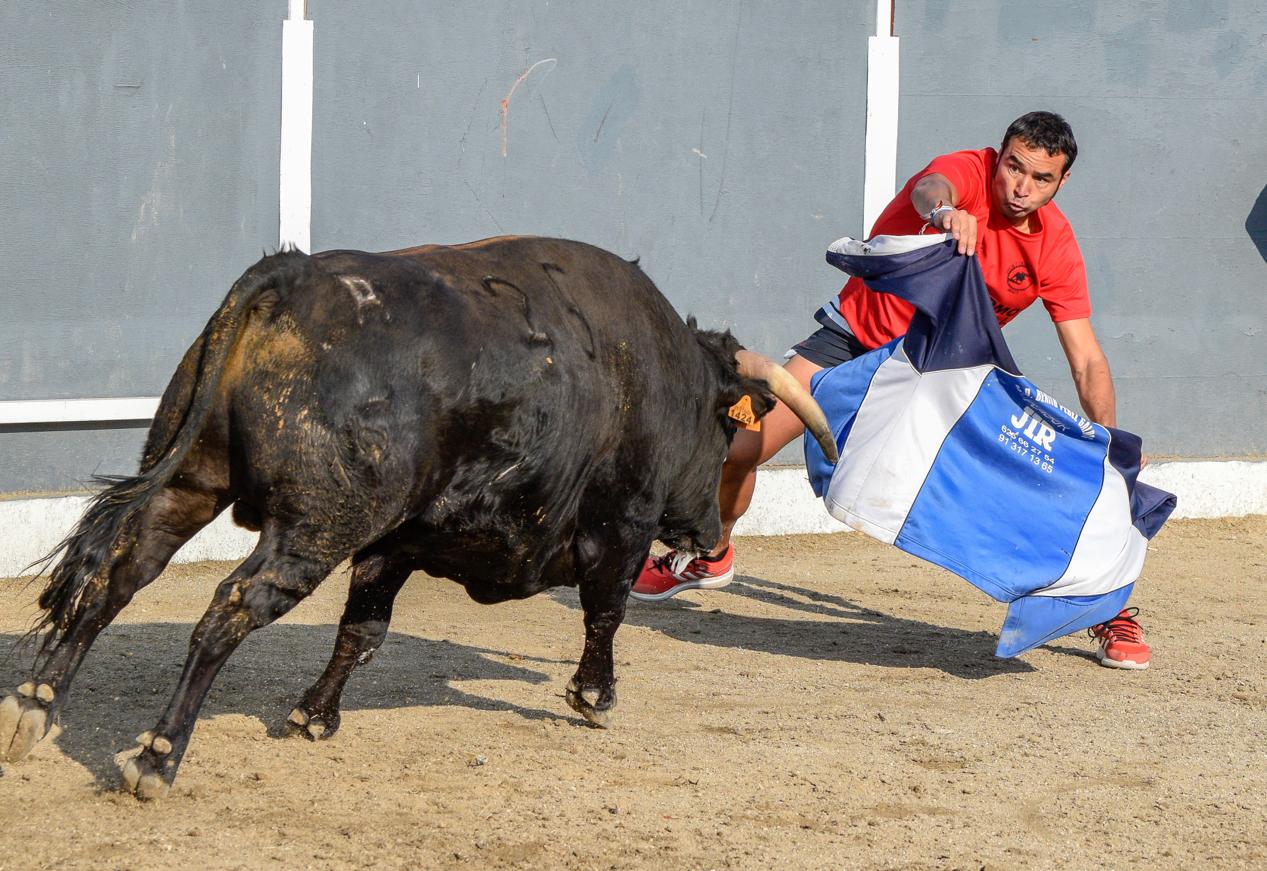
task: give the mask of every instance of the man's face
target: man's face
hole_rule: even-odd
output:
[[[1052,199],[1068,178],[1068,172],[1064,171],[1065,154],[1049,155],[1044,148],[1035,148],[1019,138],[1012,137],[1000,155],[992,185],[995,203],[1009,221],[1014,224],[1028,224],[1028,216]]]

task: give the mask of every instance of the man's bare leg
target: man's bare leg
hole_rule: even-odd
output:
[[[719,497],[722,532],[719,542],[709,555],[697,557],[690,553],[670,552],[662,556],[647,558],[630,594],[635,599],[650,602],[662,601],[686,589],[712,589],[727,585],[734,576],[733,558],[726,555],[734,526],[750,505],[754,492],[757,467],[804,433],[804,424],[784,404],[780,403],[761,420],[761,431],[740,430],[733,441],[722,468]],[[823,368],[797,355],[785,363],[785,367],[807,390],[811,376]]]
[[[761,431],[740,430],[733,441],[723,465],[719,493],[722,536],[710,555],[715,556],[724,552],[729,546],[734,527],[750,506],[755,489],[757,468],[805,432],[804,424],[785,404],[779,403],[761,420]],[[823,368],[796,354],[784,366],[808,391],[812,375]]]

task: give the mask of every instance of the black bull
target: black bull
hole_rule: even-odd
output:
[[[783,370],[740,349],[729,333],[704,332],[684,323],[637,265],[580,242],[508,237],[455,247],[431,246],[384,254],[345,251],[267,256],[244,273],[183,359],[163,396],[135,477],[111,479],[46,565],[58,559],[40,601],[45,631],[32,679],[0,703],[0,759],[19,759],[47,734],[67,696],[72,677],[98,634],[191,536],[231,505],[236,522],[262,532],[255,550],[220,586],[192,635],[187,661],[170,704],[123,772],[127,788],[145,799],[166,793],[186,749],[199,708],[219,669],[246,635],[287,613],[345,559],[353,565],[349,592],[330,664],[289,716],[293,729],[312,738],[331,736],[339,726],[339,700],[348,677],[384,640],[396,594],[414,569],[454,579],[483,604],[525,597],[554,585],[577,585],[584,613],[585,647],[565,698],[585,718],[602,726],[615,702],[612,644],[634,576],[654,539],[694,551],[710,547],[720,535],[717,493],[722,458],[735,431],[726,409],[747,394],[760,416],[781,396],[830,443],[821,414],[799,386],[789,392]]]

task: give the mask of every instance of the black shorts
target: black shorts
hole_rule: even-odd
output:
[[[836,366],[867,353],[868,349],[852,334],[830,320],[823,319],[823,325],[805,340],[793,346],[792,351],[819,366],[826,368]]]

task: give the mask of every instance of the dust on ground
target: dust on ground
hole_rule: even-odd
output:
[[[741,540],[738,579],[724,590],[690,593],[656,606],[632,602],[617,641],[620,706],[608,732],[586,727],[560,697],[583,644],[576,592],[566,589],[498,607],[477,606],[453,583],[415,576],[401,594],[387,645],[348,685],[341,732],[325,743],[280,737],[283,720],[328,659],[348,577],[342,570],[286,619],[248,639],[217,679],[170,797],[148,806],[117,792],[115,754],[156,721],[176,683],[191,629],[229,563],[174,567],[138,597],[97,643],[78,678],[58,736],[0,776],[0,868],[448,868],[639,868],[1264,867],[1267,850],[1267,517],[1170,523],[1155,541],[1134,598],[1155,653],[1152,670],[1126,673],[1097,666],[1086,637],[1066,637],[1013,661],[991,657],[1004,608],[944,571],[853,534]],[[21,581],[0,581],[0,650],[28,627],[37,590]],[[0,685],[6,693],[26,676],[23,656],[0,659]]]

